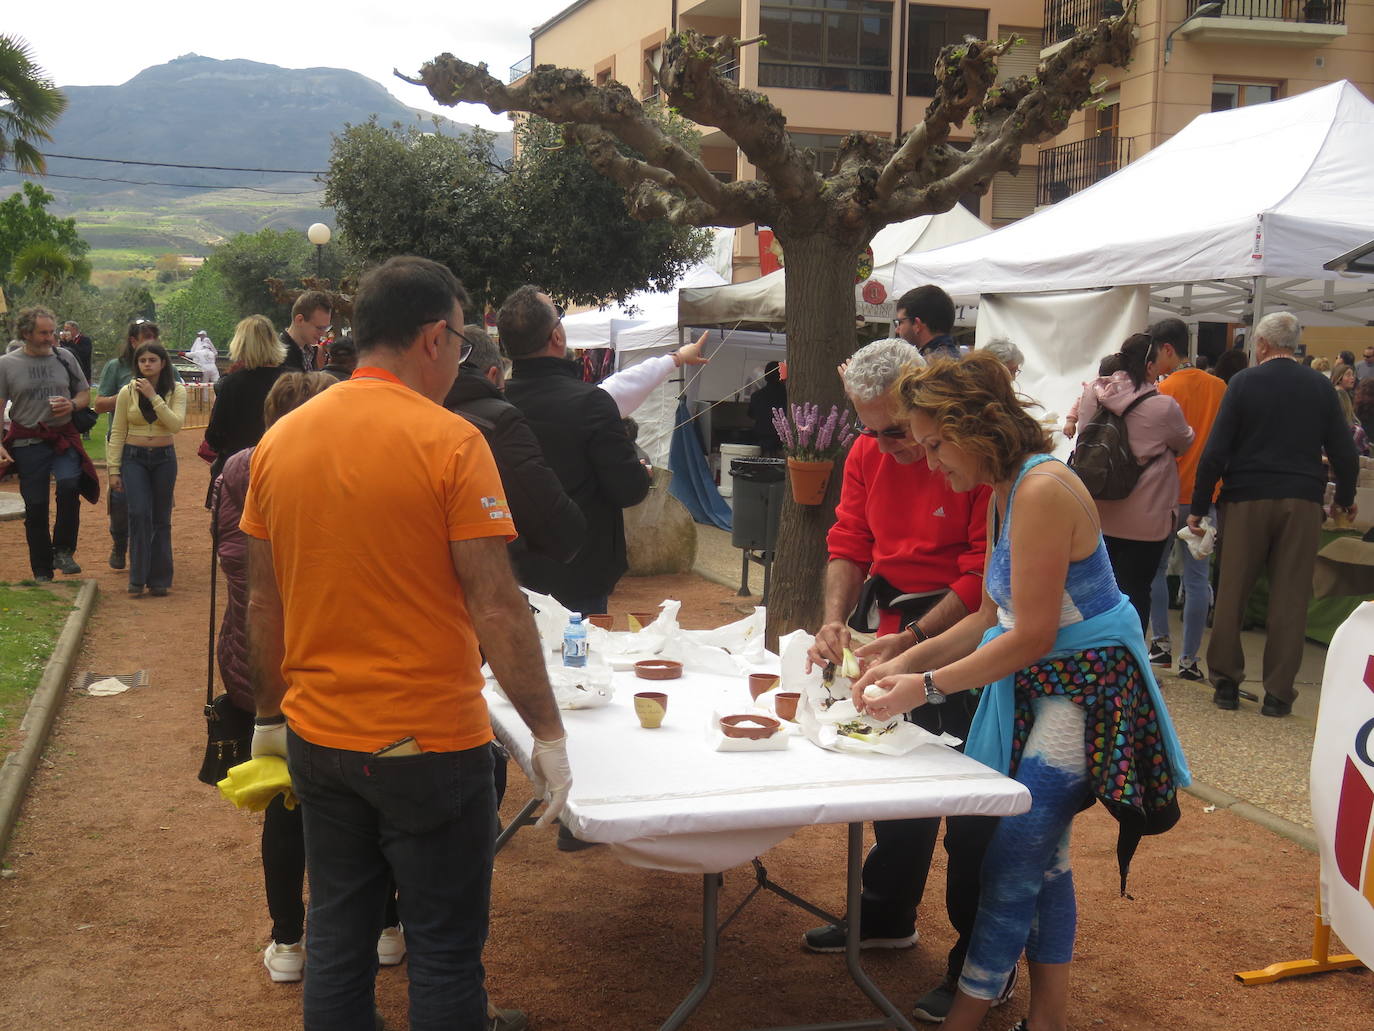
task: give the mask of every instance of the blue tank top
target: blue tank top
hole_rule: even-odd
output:
[[[1112,609],[1120,602],[1122,596],[1113,572],[1104,542],[1099,534],[1097,547],[1092,554],[1079,561],[1071,561],[1068,567],[1059,623],[1061,627],[1084,621]],[[990,597],[998,604],[998,623],[1006,629],[1014,626],[1014,613],[1012,609],[1010,526],[1016,491],[1028,471],[1043,462],[1056,461],[1050,455],[1042,454],[1027,458],[1010,491],[1005,518],[998,529],[986,576],[986,588]]]

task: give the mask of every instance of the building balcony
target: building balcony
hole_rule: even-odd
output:
[[[1036,207],[1055,203],[1100,181],[1130,162],[1132,138],[1104,134],[1090,139],[1041,150],[1036,173]]]
[[[1104,18],[1121,14],[1124,8],[1121,0],[1046,0],[1044,11],[1044,49],[1040,52],[1045,56],[1086,27],[1095,25]],[[1190,0],[1191,4],[1198,0]]]
[[[508,83],[513,83],[529,73],[532,69],[532,56],[527,56],[520,61],[510,66],[508,78]]]
[[[1224,0],[1224,6],[1216,13],[1194,19],[1179,30],[1179,36],[1196,43],[1233,43],[1309,47],[1326,45],[1346,35],[1346,0]],[[1190,15],[1204,0],[1189,0],[1188,10]]]

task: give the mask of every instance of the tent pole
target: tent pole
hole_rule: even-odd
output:
[[[1253,282],[1253,296],[1251,310],[1251,322],[1245,341],[1247,354],[1253,362],[1255,355],[1255,340],[1254,331],[1264,314],[1265,292],[1267,277],[1263,276],[1255,276]]]

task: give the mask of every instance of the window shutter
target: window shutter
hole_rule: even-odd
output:
[[[1004,172],[998,173],[994,176],[992,188],[992,219],[995,224],[1004,224],[1024,217],[1034,212],[1036,196],[1036,171],[1034,166],[1022,166],[1017,176]]]
[[[1039,63],[1043,37],[1043,29],[1035,27],[999,26],[999,40],[1004,40],[1014,34],[1026,40],[999,59],[997,82],[1001,82],[1018,75],[1033,75]]]

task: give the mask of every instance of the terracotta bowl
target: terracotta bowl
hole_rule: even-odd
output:
[[[604,630],[610,631],[613,626],[613,616],[606,614],[593,614],[586,617],[590,623]]]
[[[781,726],[778,720],[771,717],[760,715],[743,714],[722,717],[719,722],[721,731],[726,737],[756,740],[763,740],[769,738],[778,732]]]
[[[669,660],[652,659],[635,662],[635,672],[637,677],[648,680],[670,680],[680,678],[684,669],[680,662]]]
[[[792,692],[780,692],[775,697],[774,703],[775,711],[779,717],[790,722],[795,722],[798,704],[800,699],[800,693]]]
[[[659,611],[652,611],[650,612],[633,612],[629,613],[640,625],[641,628],[646,627],[653,623],[659,616]]]
[[[750,694],[753,699],[757,700],[759,696],[776,687],[780,684],[780,677],[769,673],[755,673],[748,676]]]

